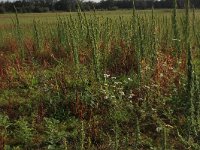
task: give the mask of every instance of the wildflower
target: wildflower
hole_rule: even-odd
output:
[[[160,77],[163,77],[164,76],[163,73],[160,73]]]
[[[156,109],[152,108],[153,109],[151,110],[156,112]]]
[[[115,77],[111,77],[111,79],[115,80],[117,78]]]
[[[150,87],[145,85],[144,86],[145,88],[150,89]]]
[[[111,76],[108,74],[104,74],[104,78],[107,78]]]
[[[142,98],[137,99],[140,101],[141,101],[145,100]]]
[[[124,88],[121,87],[117,88],[117,89],[122,91],[123,89]]]
[[[114,82],[114,84],[119,85],[117,84],[122,84],[122,82]]]
[[[152,87],[160,87],[156,84],[152,84]]]
[[[166,61],[163,65],[165,68],[167,65]]]
[[[134,81],[130,78],[128,78],[129,81]]]
[[[112,95],[111,98],[115,98],[116,97]]]
[[[174,127],[168,124],[165,125],[165,126],[170,128],[174,128]]]
[[[102,90],[102,93],[106,94],[106,90]]]
[[[162,127],[157,127],[156,130],[158,132],[162,131]]]
[[[128,98],[131,99],[136,95],[131,93]]]
[[[118,92],[123,96],[126,94],[122,91]]]
[[[151,69],[148,64],[145,68],[147,70]]]
[[[108,99],[108,96],[104,96],[104,99]]]

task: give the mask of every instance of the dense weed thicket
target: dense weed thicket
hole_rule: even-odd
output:
[[[196,149],[200,149],[200,47],[199,39],[200,35],[198,28],[199,18],[195,16],[195,11],[190,12],[187,6],[185,13],[177,15],[176,4],[170,18],[161,14],[155,16],[154,11],[145,15],[139,15],[133,8],[133,14],[131,18],[120,17],[116,19],[95,16],[97,14],[86,15],[79,11],[76,18],[71,16],[66,18],[57,16],[57,24],[45,24],[34,20],[32,24],[28,26],[29,30],[28,37],[16,14],[11,31],[0,35],[0,87],[0,149],[117,149]]]

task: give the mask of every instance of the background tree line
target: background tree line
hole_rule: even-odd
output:
[[[56,11],[76,11],[78,7],[77,2],[76,0],[20,0],[18,1],[12,2],[6,1],[8,2],[0,2],[0,13],[13,12],[15,12],[15,7],[19,13],[37,12],[37,13],[41,12]],[[94,9],[105,10],[127,9],[132,9],[132,0],[103,0],[98,3],[92,2],[88,2],[80,1],[79,3],[82,10],[89,11]],[[152,8],[153,5],[154,7],[155,8],[172,8],[173,6],[172,0],[152,1],[154,0],[136,0],[135,3],[135,7],[138,9],[147,9]],[[191,0],[191,6],[193,6],[196,8],[200,8],[200,0]],[[184,0],[177,0],[177,5],[180,9],[184,7]]]

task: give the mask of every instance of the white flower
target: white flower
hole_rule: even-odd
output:
[[[128,98],[131,99],[132,99],[135,95],[131,93]]]
[[[162,127],[157,127],[156,130],[158,132],[162,131]]]
[[[165,68],[167,65],[166,61],[163,65]]]
[[[156,112],[156,109],[152,108],[153,109],[151,110]]]
[[[174,128],[174,127],[168,124],[166,124],[165,127]]]
[[[146,70],[151,69],[148,64],[145,68]]]
[[[116,88],[119,90],[123,90],[123,88],[121,86],[120,88]]]
[[[123,96],[126,94],[122,91],[118,92]]]
[[[108,99],[108,96],[104,96],[104,99]]]
[[[144,86],[145,88],[150,89],[150,87],[145,85]]]
[[[142,98],[137,99],[140,101],[141,101],[145,100]]]
[[[128,78],[129,81],[134,81],[130,78]]]
[[[106,90],[102,90],[103,93],[106,94]]]
[[[115,77],[111,77],[112,80],[113,78],[113,80],[117,78]]]
[[[111,76],[108,74],[104,74],[104,78],[107,78]]]
[[[164,76],[163,73],[160,73],[160,77],[163,77]]]
[[[122,82],[114,82],[114,84],[119,85],[117,84],[122,84]]]
[[[160,87],[156,84],[152,84],[152,87]]]

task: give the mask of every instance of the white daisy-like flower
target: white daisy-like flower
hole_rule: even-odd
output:
[[[118,92],[123,96],[126,94],[122,91]]]
[[[122,84],[122,82],[114,82],[114,84],[119,85],[117,84]]]
[[[129,81],[134,81],[130,78],[128,78]]]
[[[108,74],[104,74],[104,78],[107,78],[111,76]]]
[[[135,95],[131,93],[128,98],[131,99],[132,99]]]
[[[157,132],[161,132],[162,131],[162,127],[157,127],[156,130]]]
[[[108,96],[104,96],[104,99],[108,99]]]

